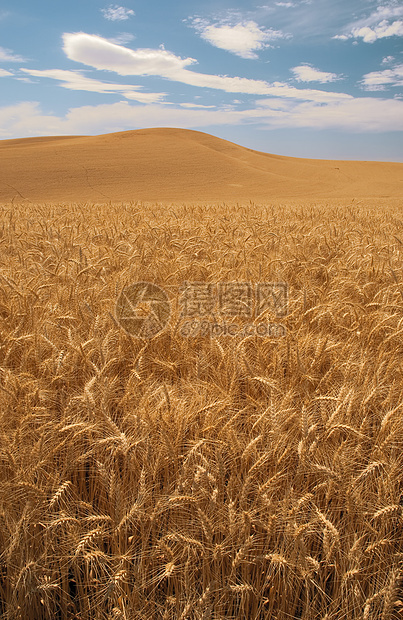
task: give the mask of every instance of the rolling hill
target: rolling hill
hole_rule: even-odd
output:
[[[359,199],[372,198],[393,199],[403,196],[403,163],[316,160],[285,157],[251,150],[202,132],[180,129],[154,128],[92,136],[69,136],[0,140],[0,201],[5,202],[89,202],[98,203],[124,201],[160,202],[257,201],[275,201],[285,199]]]

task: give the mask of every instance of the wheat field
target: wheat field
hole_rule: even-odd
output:
[[[0,208],[0,617],[6,620],[217,620],[221,619],[326,620],[396,620],[403,617],[403,243],[401,206],[353,201],[338,204],[305,202],[300,204],[191,205],[109,204],[8,204]],[[286,282],[289,288],[288,313],[280,319],[286,330],[284,337],[182,335],[175,300],[178,288],[185,282]],[[138,281],[153,282],[168,291],[173,308],[168,326],[152,338],[139,338],[123,330],[115,314],[116,300],[125,286]]]

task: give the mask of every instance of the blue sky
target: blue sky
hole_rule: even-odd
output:
[[[201,130],[257,150],[292,156],[319,158],[403,161],[403,4],[394,0],[284,0],[252,2],[221,0],[202,2],[171,0],[128,1],[110,5],[100,0],[63,1],[2,0],[0,7],[0,139],[50,135],[91,135],[148,127],[178,127]]]

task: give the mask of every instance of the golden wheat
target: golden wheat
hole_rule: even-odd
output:
[[[402,560],[403,556],[403,391],[402,342],[403,320],[401,214],[399,207],[361,204],[205,205],[148,206],[135,203],[114,205],[0,205],[0,616],[6,620],[144,620],[259,619],[398,620],[403,610]],[[254,322],[283,323],[285,336],[241,332],[234,336],[198,331],[183,335],[179,290],[185,281],[209,284],[283,282],[288,283],[288,313],[280,317],[269,307]],[[126,285],[141,281],[154,282],[167,292],[172,309],[168,326],[149,340],[124,331],[115,312],[117,298]]]

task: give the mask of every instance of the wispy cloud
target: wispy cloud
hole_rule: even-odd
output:
[[[315,102],[302,102],[282,110],[274,109],[275,115],[274,119],[267,116],[266,123],[270,128],[301,127],[317,130],[335,129],[346,130],[352,132],[377,132],[398,131],[403,129],[403,101],[396,99],[380,99],[372,97],[361,97],[325,104],[319,104]],[[266,103],[268,112],[271,108],[271,100]],[[262,100],[258,104],[263,105]]]
[[[135,15],[135,12],[131,9],[126,8],[118,5],[111,5],[105,9],[101,9],[102,15],[103,13],[104,18],[110,21],[124,21]]]
[[[368,73],[364,75],[361,81],[362,86],[367,90],[372,91],[377,91],[384,90],[389,87],[403,86],[403,64],[399,64],[392,68]]]
[[[194,108],[203,109],[214,109],[217,107],[213,105],[205,105],[193,103],[179,103],[180,107],[192,109]]]
[[[18,55],[13,53],[12,50],[7,49],[3,47],[0,47],[0,61],[15,62],[24,62],[27,60],[21,56]]]
[[[287,38],[291,36],[278,30],[261,28],[254,20],[231,23],[231,20],[227,19],[212,23],[208,20],[196,17],[190,19],[191,24],[201,37],[215,47],[228,51],[243,58],[254,59],[258,57],[256,52],[272,46],[271,42],[281,39]]]
[[[213,109],[168,106],[153,104],[147,105],[141,104],[135,105],[125,102],[92,106],[84,106],[70,109],[65,116],[57,116],[43,112],[38,103],[28,102],[6,107],[0,109],[0,138],[18,136],[95,134],[138,128],[158,126],[192,128],[201,128],[216,125],[249,125],[268,130],[283,128],[310,128],[314,130],[335,129],[357,132],[394,132],[403,129],[403,101],[396,99],[385,99],[369,97],[362,97],[349,100],[323,104],[275,99],[259,102],[259,106],[243,110],[224,107]]]
[[[282,82],[275,82],[267,86],[267,94],[276,97],[307,101],[312,101],[318,103],[338,102],[344,100],[353,99],[352,95],[342,93],[306,88],[301,88],[299,89]]]
[[[134,35],[130,33],[121,33],[112,38],[108,38],[108,40],[119,45],[124,45],[129,43],[135,39]]]
[[[12,76],[13,74],[10,72],[6,70],[0,68],[0,77]]]
[[[307,63],[294,67],[291,70],[295,77],[298,82],[317,82],[324,83],[333,82],[341,78],[337,74],[329,72],[325,72],[318,69]]]
[[[76,90],[106,94],[122,94],[125,98],[143,103],[152,103],[161,102],[167,93],[143,93],[138,91],[142,86],[119,84],[111,84],[90,78],[77,71],[60,70],[56,69],[52,70],[40,70],[22,69],[20,70],[34,77],[47,78],[58,80],[65,89]]]
[[[257,95],[269,95],[306,100],[323,101],[347,99],[350,95],[325,91],[308,89],[299,89],[280,82],[269,83],[265,81],[239,77],[233,77],[199,73],[186,68],[196,63],[196,59],[188,58],[181,58],[164,49],[138,49],[134,50],[114,44],[109,41],[98,36],[84,33],[66,33],[64,37],[64,51],[69,59],[76,61],[101,70],[113,71],[120,75],[155,76],[197,87],[217,89],[227,92]]]
[[[366,43],[372,43],[379,39],[395,36],[403,36],[403,20],[398,18],[403,17],[403,6],[394,2],[378,6],[368,17],[366,17],[355,21],[349,24],[344,33],[335,35],[333,39],[347,40],[352,38],[357,39],[361,39]]]

